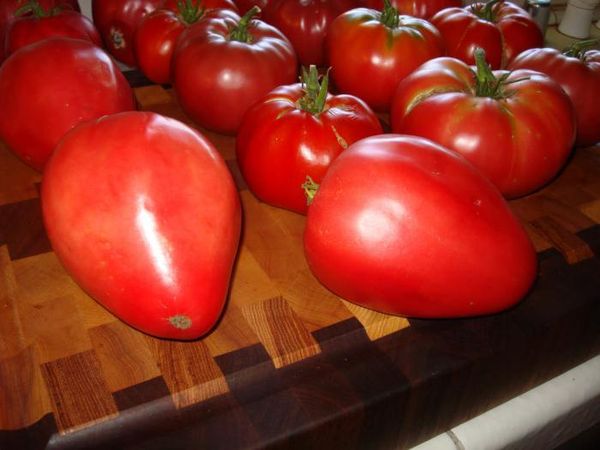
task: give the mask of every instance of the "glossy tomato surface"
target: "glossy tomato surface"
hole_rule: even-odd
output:
[[[421,18],[428,19],[440,10],[451,7],[458,7],[462,6],[462,0],[390,0],[390,4],[396,8],[402,14],[408,15]],[[382,10],[384,6],[384,0],[362,0],[363,6],[375,9]]]
[[[131,67],[137,67],[134,48],[134,37],[136,28],[143,17],[160,7],[165,0],[92,0],[92,14],[93,20],[103,40],[106,50],[119,61]]]
[[[277,88],[253,106],[245,115],[236,140],[237,161],[245,180],[253,193],[261,200],[269,204],[305,214],[307,209],[307,198],[302,187],[308,175],[316,184],[321,181],[332,161],[351,144],[358,139],[383,132],[379,120],[373,111],[361,100],[353,96],[328,94],[320,112],[311,112],[309,108],[303,108],[300,103],[308,95],[304,85],[298,83]]]
[[[511,307],[524,297],[536,276],[536,254],[526,233],[496,188],[461,156],[420,137],[387,134],[367,138],[354,143],[332,163],[308,211],[304,240],[306,257],[313,273],[326,287],[343,298],[376,311],[412,317],[426,318],[471,316],[494,313]]]
[[[527,50],[522,53],[510,64],[509,69],[529,69],[545,73],[561,85],[572,100],[575,110],[577,122],[577,130],[576,145],[581,147],[590,146],[600,141],[600,50],[591,49],[572,55],[566,54],[554,48],[538,48]]]
[[[360,97],[376,111],[388,111],[391,104],[391,99],[399,82],[425,61],[440,56],[444,53],[444,44],[438,31],[428,21],[405,15],[399,15],[389,8],[383,12],[366,8],[356,8],[340,15],[332,23],[327,37],[328,55],[332,78],[339,91]]]
[[[443,57],[427,62],[401,82],[394,97],[390,117],[393,132],[425,137],[460,153],[482,171],[500,190],[508,198],[518,197],[533,192],[552,180],[566,162],[571,152],[575,134],[575,119],[571,101],[558,84],[542,73],[526,70],[488,72],[490,92],[485,93],[484,83],[480,83],[469,65],[455,58]],[[498,81],[505,76],[503,83]]]
[[[173,83],[178,100],[184,111],[199,125],[213,131],[232,135],[238,130],[244,113],[256,102],[277,86],[294,83],[297,73],[297,59],[291,43],[280,31],[260,20],[252,18],[250,11],[243,19],[231,11],[220,10],[212,17],[208,17],[187,28],[180,36],[173,57]],[[235,29],[239,31],[239,35],[233,39],[231,32]]]
[[[73,130],[62,139],[45,172],[42,187],[42,201],[44,221],[53,249],[74,280],[92,297],[126,323],[148,334],[169,339],[195,339],[209,332],[220,316],[226,300],[233,263],[239,241],[241,212],[238,193],[223,159],[211,143],[196,131],[173,119],[146,112],[125,112],[86,122]]]
[[[474,64],[474,54],[475,48],[480,47],[485,50],[490,64],[494,69],[505,68],[509,62],[524,50],[544,46],[544,37],[542,31],[529,13],[511,1],[492,1],[487,4],[478,2],[470,4],[462,8],[456,7],[443,9],[431,17],[431,21],[443,36],[447,49],[447,55],[457,58],[470,64]]]
[[[38,17],[34,15],[23,16],[14,20],[9,27],[6,35],[5,48],[7,56],[20,48],[35,42],[51,37],[64,37],[87,40],[100,47],[102,46],[102,41],[98,32],[90,19],[78,12],[71,10],[61,10],[61,11]]]
[[[132,91],[127,81],[110,56],[100,48],[88,41],[60,37],[46,39],[24,47],[12,54],[0,67],[0,96],[2,103],[0,110],[0,136],[12,151],[33,168],[41,171],[58,141],[66,132],[81,122],[116,112],[136,109]]]

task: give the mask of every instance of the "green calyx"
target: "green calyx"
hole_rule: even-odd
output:
[[[308,71],[303,66],[302,69],[301,83],[305,93],[298,101],[299,108],[312,114],[318,116],[324,109],[328,93],[328,77],[329,69],[322,77],[320,82],[319,80],[320,76],[318,70],[315,65],[311,65]]]
[[[55,6],[46,10],[41,6],[37,0],[28,0],[25,4],[17,9],[14,13],[15,17],[19,17],[27,15],[31,15],[36,18],[42,18],[57,15],[62,9],[59,5]]]
[[[384,7],[380,15],[380,22],[387,27],[391,29],[397,28],[399,24],[399,13],[397,9],[391,5],[390,0],[384,0]]]
[[[511,72],[504,72],[500,77],[496,77],[486,60],[485,52],[482,48],[477,47],[474,52],[474,56],[477,70],[473,72],[475,79],[475,94],[479,97],[486,97],[498,100],[507,98],[511,96],[513,92],[506,89],[507,86],[518,81],[522,81],[523,78],[508,81],[507,79]]]
[[[307,205],[310,206],[319,188],[319,184],[315,182],[311,177],[307,175],[306,180],[301,186],[304,191],[307,201]]]
[[[471,12],[480,18],[490,22],[495,23],[496,19],[496,14],[493,8],[498,4],[504,0],[491,0],[483,5],[479,5],[471,9]]]
[[[255,16],[261,12],[260,8],[255,5],[242,16],[238,25],[231,30],[229,34],[229,40],[237,41],[246,43],[250,43],[252,38],[248,30],[251,21]]]
[[[178,0],[177,3],[178,14],[181,19],[185,24],[190,25],[195,23],[203,16],[205,12],[205,8],[200,6],[200,0],[193,1],[191,0]]]
[[[574,57],[579,59],[584,63],[586,59],[586,52],[591,49],[595,47],[600,43],[600,39],[587,39],[589,40],[576,41],[572,45],[562,52],[566,56]]]

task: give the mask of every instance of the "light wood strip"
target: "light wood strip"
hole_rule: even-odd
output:
[[[8,358],[23,350],[26,345],[25,339],[16,308],[17,292],[17,285],[8,252],[7,246],[0,246],[0,330],[2,330],[2,339],[0,339],[0,360]]]
[[[585,242],[576,235],[566,230],[555,220],[551,217],[544,217],[532,222],[531,225],[547,240],[552,243],[554,247],[558,249],[563,255],[569,264],[574,264],[585,259],[593,257],[593,252]]]
[[[370,340],[376,340],[383,337],[403,329],[409,327],[410,325],[407,319],[403,317],[385,314],[364,308],[350,302],[344,301],[346,306],[360,322],[363,326]]]
[[[212,356],[214,357],[253,345],[259,342],[259,338],[249,325],[242,314],[237,302],[230,302],[227,306],[223,316],[218,325],[211,334],[205,337],[203,341]]]
[[[580,211],[592,220],[600,224],[600,199],[580,205]]]

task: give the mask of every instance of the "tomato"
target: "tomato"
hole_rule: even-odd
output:
[[[455,7],[443,9],[431,17],[431,22],[438,28],[446,43],[447,55],[457,58],[470,64],[474,64],[474,49],[480,47],[485,50],[489,63],[494,69],[503,68],[521,52],[527,49],[544,46],[544,36],[538,25],[524,9],[512,2],[501,0],[493,0],[487,3],[473,3],[462,8]]]
[[[0,63],[4,60],[5,56],[4,51],[5,35],[8,27],[16,17],[16,13],[24,6],[24,0],[0,0]],[[57,6],[63,9],[71,9],[79,12],[80,10],[77,0],[38,0],[39,5],[46,10]]]
[[[163,338],[190,340],[206,334],[215,324],[223,310],[240,233],[241,211],[238,193],[223,158],[206,138],[181,122],[152,113],[135,111],[115,114],[81,124],[63,137],[49,163],[42,184],[42,202],[44,222],[55,253],[74,280],[93,298],[126,323],[146,333]]]
[[[353,144],[332,163],[308,210],[304,239],[305,254],[312,272],[331,291],[347,300],[380,312],[423,318],[471,316],[494,313],[512,306],[525,296],[536,276],[536,254],[526,233],[496,188],[460,155],[419,137],[393,134],[386,134],[363,139]]]
[[[571,48],[564,52],[551,48],[539,48],[527,50],[522,53],[510,64],[509,69],[530,69],[545,73],[561,85],[572,100],[575,110],[577,122],[577,130],[576,145],[581,147],[590,146],[600,141],[600,50],[582,47],[577,43]]]
[[[183,32],[178,41],[173,58],[173,84],[179,103],[184,111],[200,126],[221,133],[232,134],[236,132],[247,109],[277,86],[293,83],[296,79],[297,67],[296,55],[290,42],[280,31],[262,21],[253,19],[258,9],[252,9],[241,18],[233,12],[222,10],[214,16],[200,21]]]
[[[250,10],[253,6],[258,6],[264,17],[264,15],[269,8],[272,3],[275,3],[279,0],[234,0],[241,14],[244,14]]]
[[[136,67],[137,63],[135,57],[133,41],[136,28],[142,18],[162,5],[164,0],[92,0],[92,14],[93,20],[102,37],[107,51],[119,61],[131,67]]]
[[[451,57],[437,58],[426,63],[401,82],[395,95],[390,115],[392,130],[397,133],[411,134],[428,138],[463,155],[477,167],[509,198],[521,196],[535,191],[551,180],[564,165],[571,151],[575,135],[575,120],[571,101],[557,83],[542,73],[527,70],[503,71],[492,71],[485,61],[484,52],[480,49],[476,51],[477,69],[476,74],[466,63]]]
[[[261,200],[271,205],[306,214],[307,200],[301,187],[307,176],[316,182],[320,182],[332,161],[351,144],[358,139],[383,132],[379,119],[365,103],[356,97],[347,95],[332,95],[327,92],[327,74],[319,84],[316,66],[311,66],[310,71],[303,74],[303,82],[276,88],[258,102],[245,114],[236,139],[236,149],[238,165],[251,191]]]
[[[41,171],[62,135],[80,122],[121,111],[135,109],[133,93],[127,81],[110,56],[91,42],[77,39],[58,37],[43,40],[19,49],[8,58],[0,68],[0,96],[2,103],[0,110],[0,137],[16,155],[32,167]]]
[[[19,17],[12,22],[7,31],[5,45],[5,52],[7,56],[22,47],[46,38],[59,36],[87,40],[100,47],[102,46],[102,41],[98,32],[90,19],[78,12],[71,10],[45,11],[36,1],[34,4],[39,6],[33,10],[33,14]]]
[[[388,111],[392,97],[398,83],[421,64],[444,53],[444,44],[438,31],[428,21],[400,14],[385,0],[386,6],[382,12],[366,8],[356,8],[340,15],[331,23],[327,40],[329,63],[332,67],[331,73],[333,81],[340,91],[360,97],[377,111]]]
[[[462,0],[390,0],[391,5],[397,8],[399,13],[421,18],[428,19],[440,10],[451,7],[458,7],[462,6]],[[381,10],[384,6],[384,0],[365,0],[363,5],[369,8]]]
[[[137,63],[143,74],[152,81],[158,84],[166,84],[171,82],[171,62],[177,39],[184,29],[206,16],[207,11],[217,8],[223,8],[238,11],[232,0],[186,0],[173,5],[174,1],[168,2],[160,8],[142,18],[136,30],[134,40],[134,51]]]
[[[359,0],[279,0],[272,5],[269,15],[269,22],[285,34],[293,45],[301,65],[307,66],[314,64],[320,66],[326,65],[326,52],[324,48],[325,37],[332,21],[340,14],[358,6]]]

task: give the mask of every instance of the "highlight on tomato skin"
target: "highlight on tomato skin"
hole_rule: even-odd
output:
[[[512,307],[525,297],[537,277],[537,256],[529,237],[501,194],[476,168],[460,155],[421,137],[395,134],[366,137],[354,143],[333,162],[319,187],[309,208],[304,236],[304,248],[309,267],[318,280],[336,295],[362,306],[379,312],[417,318],[445,318],[477,316],[496,313]]]

